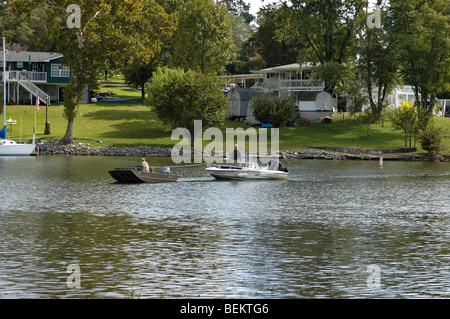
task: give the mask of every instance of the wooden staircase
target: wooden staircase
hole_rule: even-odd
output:
[[[48,106],[50,105],[50,96],[25,77],[24,75],[19,73],[19,75],[18,82],[20,86],[33,95],[34,97],[39,98],[40,101]]]

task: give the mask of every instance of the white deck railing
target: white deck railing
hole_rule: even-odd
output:
[[[20,78],[25,79],[29,81],[34,82],[46,83],[47,81],[47,73],[45,72],[24,71],[23,71],[8,71],[10,72],[6,72],[7,79],[8,81],[17,82]]]
[[[322,81],[313,80],[315,81],[305,80],[281,80],[277,82],[257,82],[252,88],[261,90],[272,91],[282,90],[293,91],[322,91],[325,87],[325,83]]]
[[[306,80],[281,80],[280,83],[280,89],[284,89],[294,91],[322,91],[325,87],[325,85],[323,81],[313,80],[314,81]]]

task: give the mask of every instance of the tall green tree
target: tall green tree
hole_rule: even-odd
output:
[[[299,52],[298,60],[300,63],[309,62],[315,63],[317,66],[316,70],[321,72],[321,75],[326,74],[331,74],[331,72],[320,70],[329,68],[334,69],[336,65],[348,66],[355,56],[356,35],[358,30],[358,19],[362,12],[366,0],[291,0],[291,5],[284,4],[284,9],[279,11],[279,16],[278,20],[282,23],[277,29],[277,38],[286,41],[287,43],[300,41],[306,45]],[[336,84],[336,79],[322,78],[325,82],[325,91],[333,94]],[[313,74],[313,77],[319,78]]]
[[[147,63],[144,63],[138,60],[134,60],[134,61],[130,63],[125,65],[122,69],[122,73],[125,79],[125,82],[132,88],[141,90],[141,99],[144,103],[146,92],[146,83],[151,79],[152,75],[155,70],[155,64],[158,63],[154,60]]]
[[[289,37],[289,40],[285,34],[284,37],[277,37],[277,29],[285,27],[284,17],[288,15],[294,8],[284,7],[279,8],[274,4],[270,5],[267,5],[260,10],[258,20],[259,25],[257,34],[259,39],[260,47],[258,51],[266,63],[268,67],[283,65],[297,62],[300,49],[305,49],[305,47],[299,38]]]
[[[401,72],[405,82],[414,87],[416,104],[421,106],[430,114],[435,103],[437,94],[450,89],[450,40],[449,36],[450,26],[450,3],[446,0],[390,0],[390,9],[394,24],[394,30],[400,49]],[[427,103],[430,96],[431,102]]]
[[[49,5],[47,0],[13,0],[11,3],[15,11],[30,14],[34,9],[41,8],[46,12],[45,27],[46,32],[41,36],[55,38],[58,51],[64,55],[64,59],[71,69],[71,76],[70,83],[65,92],[64,114],[68,122],[66,132],[61,142],[65,144],[71,143],[77,107],[80,101],[87,83],[94,81],[104,67],[105,61],[109,58],[120,63],[129,58],[134,58],[149,62],[161,48],[161,38],[172,31],[173,24],[170,16],[166,14],[163,8],[157,5],[148,6],[148,1],[140,0],[133,1],[111,0],[60,0],[57,5]],[[73,7],[74,1],[78,7]]]
[[[381,119],[383,108],[387,106],[387,98],[394,88],[401,83],[399,71],[400,63],[399,49],[399,44],[393,35],[394,22],[389,12],[389,6],[379,7],[379,17],[381,24],[379,27],[372,27],[367,24],[370,12],[362,15],[360,32],[358,36],[359,43],[357,65],[359,73],[363,75],[366,89],[368,94],[368,98],[374,121],[378,123]]]
[[[9,1],[0,1],[0,34],[5,37],[8,44],[26,48],[29,40],[33,35],[33,30],[27,17],[21,14],[15,14],[11,9],[10,5]]]
[[[218,74],[225,71],[225,66],[234,60],[236,53],[236,47],[233,41],[229,16],[227,10],[223,4],[217,3],[213,0],[187,0],[184,5],[183,9],[178,13],[178,20],[177,29],[174,35],[173,40],[174,52],[171,61],[172,66],[180,67],[186,70],[190,69],[208,74]]]

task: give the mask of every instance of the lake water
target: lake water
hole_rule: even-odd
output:
[[[312,298],[450,298],[449,226],[450,222],[450,163],[430,163],[386,162],[381,170],[376,162],[344,161],[309,161],[301,160],[281,161],[291,170],[288,181],[216,181],[209,177],[202,166],[171,169],[183,176],[176,184],[116,184],[107,171],[116,167],[133,167],[139,165],[141,158],[41,156],[36,158],[0,158],[0,298]],[[151,165],[170,164],[170,158],[147,158]]]

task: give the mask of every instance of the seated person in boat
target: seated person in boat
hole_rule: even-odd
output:
[[[153,170],[153,169],[149,167],[148,163],[146,162],[145,158],[142,158],[141,162],[145,172],[152,172]]]

